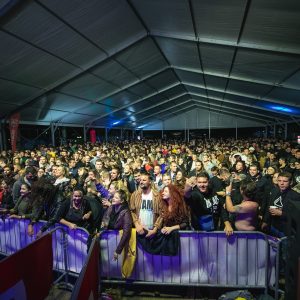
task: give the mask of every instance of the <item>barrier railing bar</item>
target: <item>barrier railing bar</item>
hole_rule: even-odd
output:
[[[157,282],[134,280],[126,280],[128,281],[123,280],[109,279],[110,280],[104,279],[101,280],[102,283],[110,283],[127,284],[130,282],[131,284],[140,285],[157,285],[170,286],[174,286],[174,283],[168,282]],[[238,287],[235,285],[229,285],[223,284],[221,285],[201,283],[182,283],[181,286],[186,286],[205,287],[224,288],[243,288],[260,289],[264,287],[259,287],[255,285],[239,285]]]

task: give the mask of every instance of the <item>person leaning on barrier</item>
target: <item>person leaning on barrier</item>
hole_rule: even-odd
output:
[[[46,178],[41,178],[32,186],[32,191],[33,211],[30,224],[28,226],[28,234],[33,236],[33,226],[38,220],[42,219],[48,221],[41,228],[39,232],[37,233],[37,237],[40,237],[42,234],[44,232],[60,220],[60,210],[64,201],[66,200],[62,192],[58,186],[53,186],[52,179]]]
[[[113,229],[123,229],[123,234],[117,247],[114,252],[114,260],[116,260],[121,253],[123,249],[129,241],[131,236],[132,223],[132,219],[130,211],[128,206],[127,199],[127,193],[123,190],[119,190],[115,192],[115,193],[112,199],[112,205],[108,208],[104,214],[102,221],[100,230]]]
[[[220,216],[224,223],[225,227],[224,231],[229,235],[233,233],[233,231],[223,204],[220,200],[218,196],[214,194],[209,186],[209,176],[206,172],[201,172],[197,177],[192,177],[187,179],[184,192],[184,199],[187,205],[190,207],[192,227],[196,230],[201,230],[208,231],[217,230],[219,226],[219,222]]]
[[[231,198],[232,187],[232,183],[226,187],[226,207],[227,211],[236,215],[235,222],[235,229],[241,231],[253,231],[257,229],[258,221],[258,209],[259,205],[255,198],[257,194],[257,188],[256,183],[248,180],[242,180],[240,186],[240,190],[243,198],[242,203],[237,205],[233,205]]]
[[[142,235],[146,233],[146,238],[150,237],[156,233],[158,229],[161,225],[162,220],[160,215],[162,206],[161,197],[159,193],[156,189],[152,188],[151,183],[150,175],[145,173],[141,175],[139,189],[132,194],[130,200],[130,209],[134,225],[138,234]]]
[[[61,207],[60,214],[60,223],[67,226],[71,229],[75,229],[78,227],[82,227],[87,229],[91,234],[93,230],[92,211],[89,201],[85,198],[84,198],[82,190],[75,189],[71,195],[71,199],[64,201]]]
[[[32,210],[33,204],[32,206],[31,190],[30,186],[25,183],[24,182],[21,186],[20,191],[20,196],[17,202],[13,208],[8,211],[10,215],[9,218],[15,218],[20,219],[31,218],[32,214]]]
[[[7,181],[8,180],[3,179],[1,180],[0,191],[0,209],[3,210],[12,209],[14,206],[13,198],[12,196],[11,189]]]
[[[174,185],[170,183],[170,185],[164,187],[161,192],[162,198],[162,212],[161,210],[162,226],[161,233],[166,235],[170,234],[173,230],[183,230],[189,228],[189,220],[187,208],[183,200],[183,192]]]

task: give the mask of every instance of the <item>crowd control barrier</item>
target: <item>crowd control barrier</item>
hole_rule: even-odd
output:
[[[278,273],[278,266],[276,269],[276,257],[278,253],[276,245],[279,241],[273,240],[270,245],[269,237],[259,232],[236,232],[228,238],[224,232],[210,232],[180,231],[180,250],[178,256],[164,256],[148,254],[138,245],[137,250],[137,257],[134,270],[129,280],[134,284],[173,285],[225,287],[234,288],[261,288],[266,290],[270,285],[276,289],[275,280]],[[63,238],[60,232],[54,232],[53,237],[54,269],[71,272],[78,277],[87,258],[87,246],[88,232],[80,227],[73,231],[63,225],[67,238]],[[102,282],[124,282],[121,273],[121,258],[113,262],[113,254],[119,241],[119,231],[105,231],[101,233],[100,246],[100,277]],[[28,220],[10,219],[0,219],[0,253],[7,255],[11,254],[32,242],[34,238],[27,235]],[[35,226],[36,233],[44,222],[38,222]],[[66,254],[66,263],[64,259],[64,250]]]
[[[53,281],[52,266],[53,262],[52,247],[52,238],[50,233],[46,234],[46,235],[6,258],[0,262],[0,272],[1,276],[0,285],[0,300],[15,299],[37,299],[35,300],[44,299],[48,294]]]
[[[52,235],[53,255],[53,260],[54,270],[63,271],[67,270],[74,273],[74,275],[79,274],[84,264],[87,254],[87,241],[89,234],[84,228],[77,228],[76,230],[72,230],[65,226],[57,224],[57,227],[64,229],[54,231]],[[34,226],[35,233],[32,237],[27,234],[27,228],[30,220],[22,219],[18,219],[0,218],[0,254],[7,256],[12,254],[28,245],[35,240],[36,234],[45,222],[41,221],[37,222]],[[64,256],[66,252],[66,261]]]
[[[180,231],[180,248],[179,255],[175,256],[167,256],[153,255],[146,252],[140,247],[137,247],[137,259],[134,271],[130,279],[134,283],[140,283],[155,284],[203,286],[242,288],[261,288],[267,290],[269,284],[274,284],[275,280],[275,260],[276,252],[269,245],[267,236],[259,232],[235,232],[233,236],[228,237],[222,232],[208,232]],[[122,281],[121,270],[121,260],[113,261],[113,253],[120,239],[118,232],[112,231],[107,231],[102,233],[100,242],[101,256],[100,264],[101,268],[101,278],[102,282],[115,282]]]
[[[85,264],[82,269],[77,280],[72,293],[70,300],[91,299],[99,299],[99,259],[100,249],[98,240],[94,239],[91,244],[87,258]]]

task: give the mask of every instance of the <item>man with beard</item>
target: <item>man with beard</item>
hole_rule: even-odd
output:
[[[161,197],[158,191],[157,191],[151,187],[151,182],[149,174],[142,174],[140,178],[139,189],[132,194],[130,201],[130,208],[133,221],[136,231],[140,236],[146,233],[146,237],[150,237],[156,233],[161,224],[162,220],[160,214],[162,207]]]
[[[223,220],[228,220],[226,212],[218,196],[212,192],[212,191],[209,187],[209,176],[206,172],[201,172],[197,177],[193,177],[189,178],[186,182],[184,194],[184,198],[191,211],[191,217],[192,227],[196,230],[201,230],[208,231],[217,230],[219,227],[219,222],[221,214]],[[224,221],[225,229],[226,234],[231,235],[233,231],[229,221]]]

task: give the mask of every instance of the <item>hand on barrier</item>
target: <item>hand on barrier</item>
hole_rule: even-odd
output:
[[[113,259],[115,262],[118,258],[118,254],[115,252],[114,251]]]
[[[29,236],[33,236],[34,232],[32,224],[29,224],[27,228],[27,232]]]
[[[72,230],[77,229],[77,225],[72,223],[67,227],[70,227],[68,228]]]
[[[143,235],[145,233],[144,229],[140,224],[136,223],[135,225],[136,229],[136,231],[139,235]]]
[[[266,232],[268,227],[268,224],[264,222],[263,222],[261,226],[261,230],[264,232]]]
[[[162,233],[167,235],[171,233],[173,230],[173,228],[171,227],[163,227],[161,230]]]
[[[17,214],[13,214],[8,217],[9,219],[12,218],[21,219],[21,216],[15,215]]]
[[[146,233],[146,238],[150,238],[154,236],[156,234],[157,230],[155,227],[154,229],[150,230],[149,229],[147,235]]]
[[[226,234],[226,236],[230,236],[233,235],[233,231],[234,233],[232,226],[230,224],[226,224],[224,230]]]
[[[43,233],[41,230],[39,230],[36,236],[37,239],[41,237]]]

